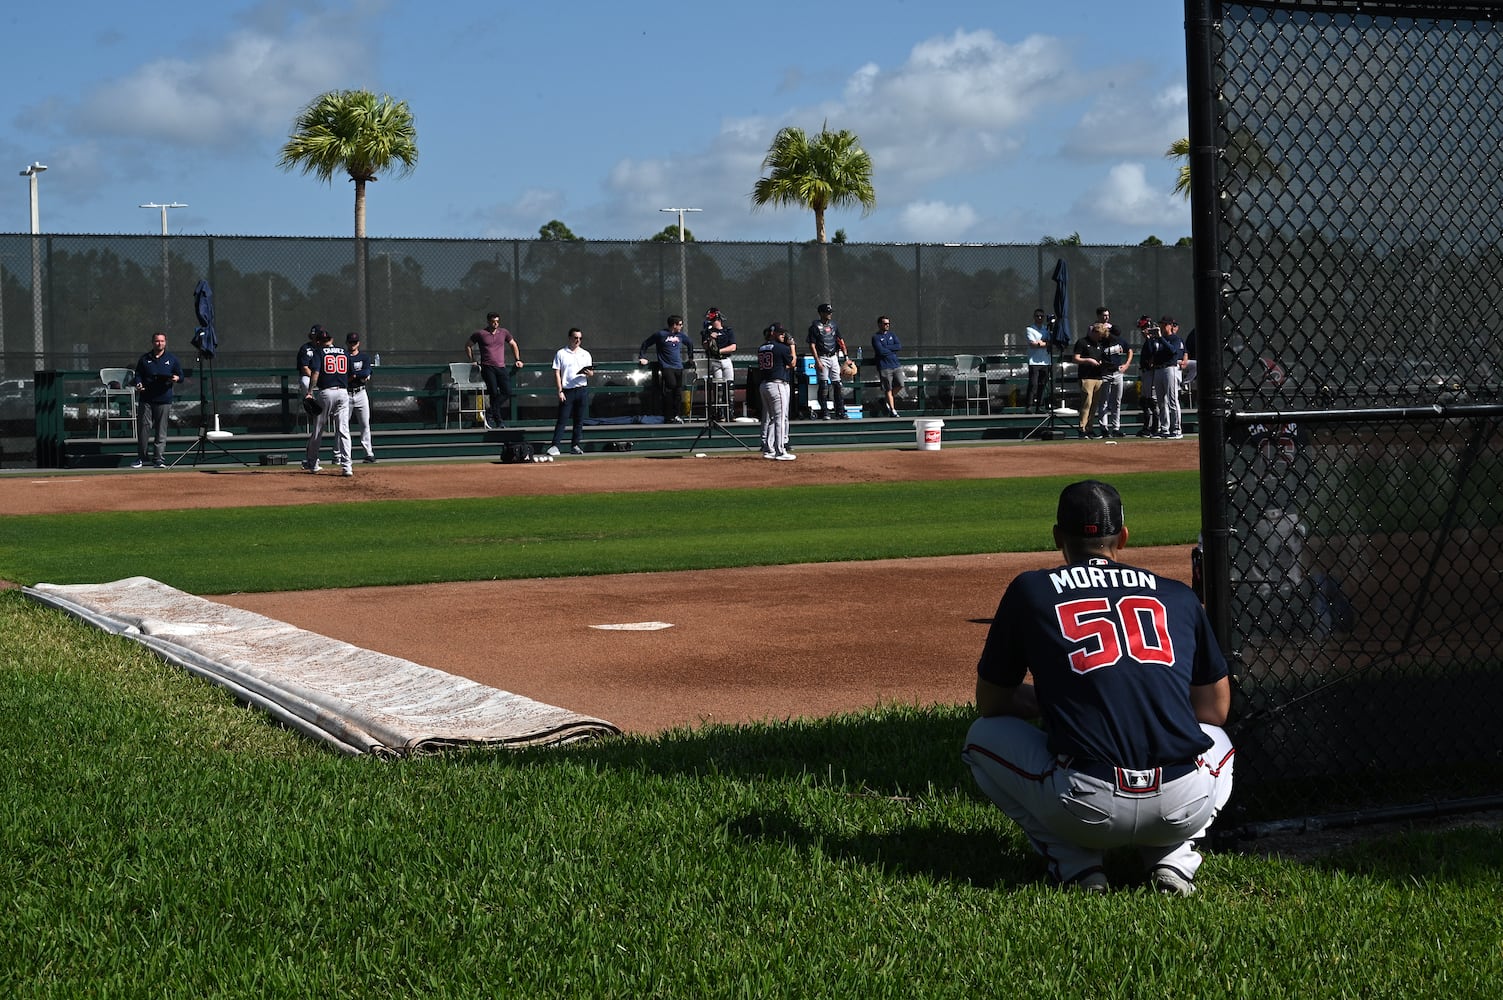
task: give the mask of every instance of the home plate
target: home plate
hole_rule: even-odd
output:
[[[656,621],[612,624],[602,624],[590,625],[591,628],[603,630],[634,631],[652,631],[665,629],[673,627],[672,623]]]

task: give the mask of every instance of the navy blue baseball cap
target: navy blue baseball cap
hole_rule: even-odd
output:
[[[1117,491],[1106,483],[1094,480],[1088,480],[1069,485],[1061,493],[1058,504],[1056,525],[1062,533],[1075,537],[1089,539],[1110,537],[1120,534],[1124,525],[1122,501]]]
[[[313,324],[309,332],[311,336],[317,339],[332,339],[332,337],[321,324]]]

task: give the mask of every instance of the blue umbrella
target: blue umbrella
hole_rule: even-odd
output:
[[[1064,348],[1073,345],[1073,338],[1070,331],[1069,318],[1069,301],[1067,291],[1067,266],[1064,258],[1059,258],[1055,266],[1052,277],[1056,285],[1054,300],[1054,308],[1056,323],[1051,334],[1051,342]]]
[[[214,323],[214,311],[212,290],[206,280],[198,280],[193,291],[196,318],[199,325],[192,339],[193,346],[207,358],[213,358],[217,350],[217,335]]]

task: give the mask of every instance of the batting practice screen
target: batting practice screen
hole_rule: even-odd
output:
[[[1236,677],[1232,732],[1239,747],[1235,818],[1251,823],[1344,813],[1496,805],[1503,781],[1497,726],[1503,711],[1503,497],[1499,426],[1503,402],[1503,40],[1498,3],[1219,3],[1186,2],[1197,342],[1201,402],[1205,597]]]

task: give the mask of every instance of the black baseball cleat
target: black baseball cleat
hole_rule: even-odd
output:
[[[363,462],[369,464],[373,464],[377,462],[377,458],[373,455],[368,455],[363,458]]]

